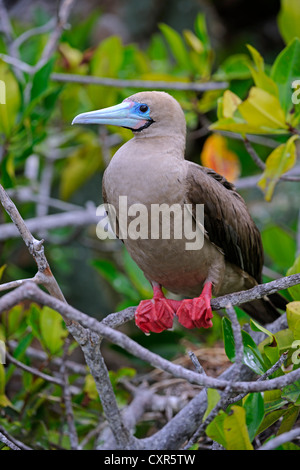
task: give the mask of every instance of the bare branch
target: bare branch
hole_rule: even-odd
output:
[[[35,67],[37,70],[43,66],[50,58],[55,51],[56,47],[61,35],[64,28],[68,20],[69,15],[70,15],[74,0],[62,0],[58,15],[56,26],[49,39],[43,51],[41,58],[38,63]]]
[[[69,343],[69,338],[67,338],[64,345],[64,352],[61,364],[60,370],[60,374],[62,378],[61,383],[62,381],[63,393],[63,397],[66,410],[66,415],[67,423],[69,431],[69,435],[71,447],[72,450],[78,450],[78,436],[76,430],[73,410],[72,405],[72,401],[70,388],[67,369],[65,364],[67,358]]]
[[[229,302],[234,306],[238,306],[249,301],[261,298],[266,295],[268,295],[298,284],[300,283],[300,273],[280,278],[265,284],[261,284],[256,286],[251,289],[230,294],[220,297],[215,298],[211,300],[211,306],[213,310],[218,310],[226,307]]]
[[[297,427],[297,428],[279,435],[270,440],[266,443],[257,449],[258,450],[273,450],[285,443],[293,440],[300,437],[300,427]]]
[[[102,404],[116,441],[118,446],[125,448],[130,447],[135,449],[135,441],[128,431],[123,422],[116,401],[106,367],[100,349],[101,338],[97,335],[93,335],[82,326],[72,319],[66,317],[62,314],[68,329],[76,340],[80,345],[84,354],[86,362],[94,378]],[[52,273],[44,252],[42,241],[35,240],[18,211],[16,207],[0,184],[0,200],[3,206],[13,221],[21,235],[27,247],[37,263],[38,268],[38,272],[35,277],[39,276],[40,283],[45,286],[51,295],[51,299],[55,299],[68,308],[68,305]],[[23,285],[26,296],[29,293],[28,286],[36,285],[31,282]],[[73,430],[72,432],[72,443],[75,445]],[[0,300],[1,303],[6,296],[3,296]],[[17,290],[10,293],[14,294]]]
[[[12,436],[1,426],[0,427],[0,441],[7,445],[10,449],[15,450],[32,450],[32,449],[18,440],[16,439]]]
[[[52,273],[44,252],[43,241],[39,241],[34,238],[23,220],[15,205],[9,197],[2,186],[0,184],[0,200],[4,208],[16,226],[30,253],[35,260],[38,268],[39,281],[46,287],[50,294],[65,302],[65,298]]]
[[[170,373],[176,377],[180,377],[190,382],[206,387],[217,388],[223,391],[229,384],[225,381],[201,375],[186,369],[176,364],[171,363],[167,360],[148,350],[128,337],[123,333],[116,331],[93,318],[81,312],[62,301],[50,296],[38,288],[35,284],[28,283],[19,287],[10,293],[3,295],[0,301],[0,312],[11,308],[15,305],[23,300],[27,299],[35,301],[43,305],[47,305],[60,313],[67,320],[78,323],[88,330],[92,331],[105,338],[134,355],[148,362],[153,366]],[[246,383],[238,381],[232,384],[232,390],[235,391],[253,392],[258,391],[271,390],[285,386],[300,378],[300,369],[291,372],[283,376],[268,380],[266,383],[256,382]],[[82,337],[81,344],[87,341],[86,332],[84,337]],[[81,340],[76,338],[78,342]]]
[[[26,225],[29,231],[34,233],[38,232],[41,228],[45,230],[49,230],[61,227],[66,227],[70,226],[75,227],[80,227],[87,226],[91,224],[97,224],[99,221],[99,216],[96,215],[96,209],[94,205],[91,205],[86,208],[60,213],[47,215],[43,217],[37,218],[37,217],[26,220]],[[18,238],[18,231],[15,224],[5,224],[0,226],[0,241],[6,240],[10,238]]]
[[[87,76],[72,74],[56,73],[52,73],[51,78],[53,81],[62,82],[78,83],[121,88],[135,88],[148,89],[152,90],[155,89],[195,91],[201,92],[210,90],[223,89],[228,87],[228,82],[184,82],[176,81],[172,82],[152,80],[128,79],[119,79],[91,76]]]

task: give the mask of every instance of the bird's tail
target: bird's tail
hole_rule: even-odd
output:
[[[254,300],[241,305],[241,309],[243,310],[253,318],[262,324],[270,323],[277,319],[280,315],[280,310],[285,311],[288,301],[279,293],[274,293],[259,299]]]

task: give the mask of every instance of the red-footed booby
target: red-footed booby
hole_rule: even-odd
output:
[[[118,221],[120,217],[120,197],[126,196],[128,207],[134,204],[144,205],[150,212],[154,205],[165,204],[169,207],[190,207],[195,230],[202,230],[203,244],[199,249],[187,249],[188,236],[176,237],[173,219],[169,240],[159,235],[154,237],[149,232],[147,237],[123,237],[126,248],[153,287],[153,299],[141,301],[136,311],[135,320],[138,327],[146,333],[159,332],[172,327],[175,314],[180,323],[187,328],[202,327],[207,328],[212,326],[211,297],[249,289],[260,283],[263,263],[263,251],[260,233],[248,212],[245,202],[230,182],[212,170],[185,160],[186,130],[185,116],[178,102],[166,92],[139,92],[124,100],[121,104],[104,109],[80,114],[75,117],[72,124],[111,124],[128,128],[133,131],[134,137],[123,145],[114,155],[104,174],[103,181],[103,201],[115,207]],[[268,298],[259,299],[241,306],[248,313],[263,324],[272,321],[279,316],[277,308],[284,308],[285,300],[276,293]],[[179,301],[165,298],[162,287],[173,293],[189,298]],[[196,207],[204,204],[204,224],[198,222]],[[117,236],[122,239],[122,235],[117,224]],[[128,224],[133,219],[128,216]],[[160,229],[163,223],[160,219]]]

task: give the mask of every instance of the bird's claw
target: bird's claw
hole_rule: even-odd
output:
[[[149,300],[145,300],[141,301],[135,312],[135,321],[137,326],[145,333],[153,332],[158,333],[170,328],[173,326],[173,320],[175,312],[169,304],[168,299],[162,298],[153,299]]]
[[[180,324],[189,329],[196,328],[209,328],[213,326],[211,319],[213,318],[212,310],[210,305],[211,295],[211,285],[207,284],[204,288],[202,293],[199,297],[192,299],[186,299],[181,302],[181,304],[176,313]]]

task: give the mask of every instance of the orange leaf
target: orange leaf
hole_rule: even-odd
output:
[[[222,136],[217,134],[213,134],[207,138],[203,147],[201,155],[201,161],[203,166],[210,168],[225,177],[228,181],[233,182],[239,177],[241,169],[240,168],[240,162],[238,156],[232,151],[228,149],[226,139]]]

